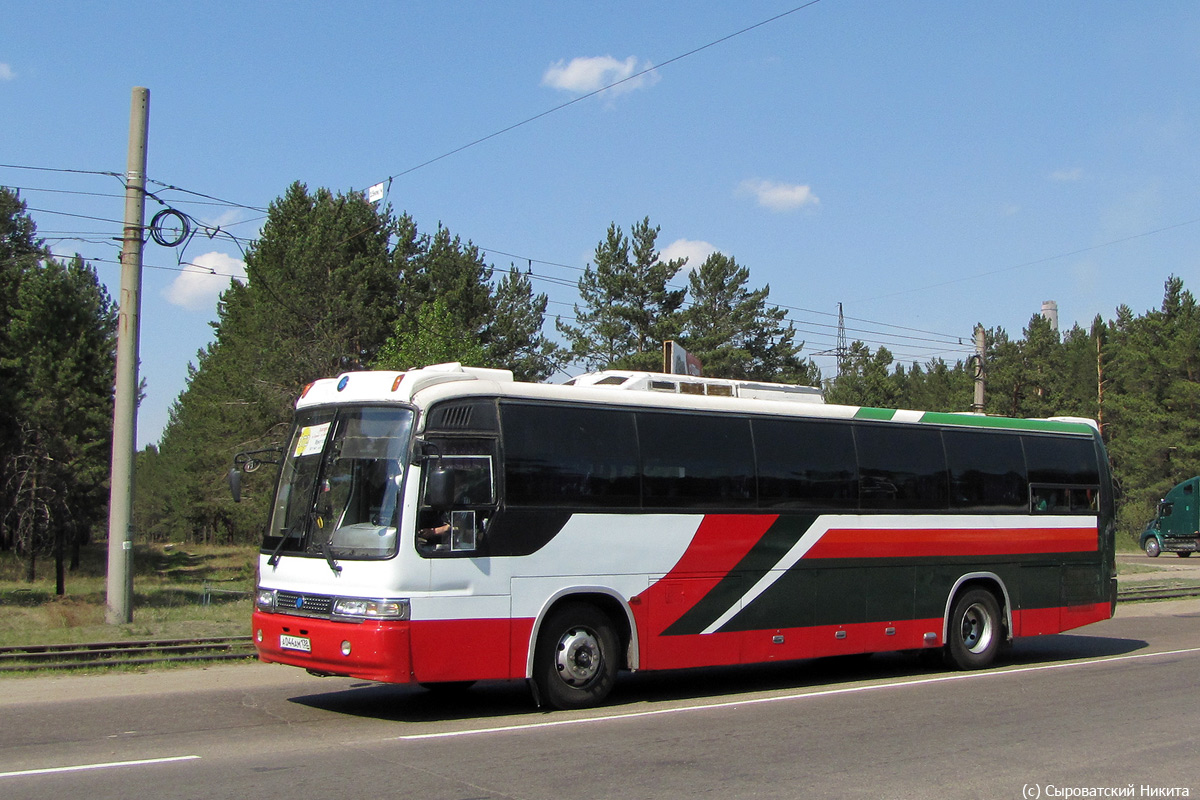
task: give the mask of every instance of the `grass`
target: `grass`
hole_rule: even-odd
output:
[[[84,548],[79,569],[66,575],[66,596],[56,597],[53,559],[39,561],[37,578],[32,584],[24,581],[25,564],[10,553],[0,553],[0,645],[57,644],[144,639],[245,635],[249,633],[257,549],[253,547],[135,545],[133,559],[133,623],[109,626],[105,621],[107,552],[103,543]],[[206,586],[212,591],[207,604],[203,604]]]

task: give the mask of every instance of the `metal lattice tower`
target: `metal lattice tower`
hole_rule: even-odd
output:
[[[836,350],[837,366],[837,373],[839,377],[844,373],[848,359],[848,348],[847,344],[843,310],[843,305],[840,301],[838,304],[838,326]]]

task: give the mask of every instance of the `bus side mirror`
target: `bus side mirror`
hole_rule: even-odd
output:
[[[446,509],[453,505],[455,494],[455,475],[452,469],[442,466],[436,466],[431,468],[426,479],[425,499],[428,506],[438,509]]]
[[[235,467],[230,470],[228,474],[228,482],[233,500],[236,504],[241,502],[241,471]]]

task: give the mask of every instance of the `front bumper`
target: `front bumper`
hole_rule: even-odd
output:
[[[316,673],[343,676],[390,683],[407,683],[413,681],[410,641],[410,625],[409,621],[373,620],[361,622],[346,622],[276,613],[266,613],[255,609],[252,619],[255,644],[260,661],[297,666]],[[308,641],[309,652],[281,646],[282,636]]]

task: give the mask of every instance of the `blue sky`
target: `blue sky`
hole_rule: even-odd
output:
[[[132,87],[150,88],[149,178],[238,206],[152,185],[159,198],[207,224],[253,240],[267,205],[295,180],[340,191],[361,190],[393,176],[387,200],[428,232],[440,224],[480,246],[495,267],[530,267],[554,314],[571,315],[575,282],[611,221],[625,228],[649,215],[666,255],[690,255],[694,266],[716,248],[749,268],[753,286],[770,285],[770,302],[787,307],[811,355],[835,347],[837,303],[844,303],[849,338],[887,346],[904,362],[962,358],[976,322],[1018,335],[1044,300],[1057,300],[1064,329],[1127,304],[1139,313],[1160,305],[1164,279],[1175,273],[1195,292],[1200,247],[1200,4],[1185,2],[894,3],[824,0],[721,42],[725,37],[796,8],[800,1],[734,3],[365,2],[355,3],[9,3],[5,9],[0,49],[0,185],[19,187],[42,234],[59,254],[83,253],[117,295],[122,186],[105,172],[124,172]],[[210,342],[217,295],[239,269],[241,252],[227,237],[199,234],[184,248],[146,247],[142,304],[141,373],[148,387],[138,422],[138,446],[157,440],[197,351]],[[650,66],[659,69],[419,168],[415,167]],[[833,358],[815,355],[829,376]]]

